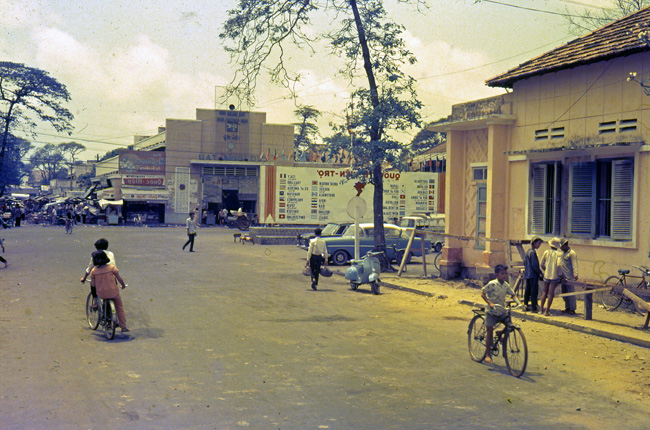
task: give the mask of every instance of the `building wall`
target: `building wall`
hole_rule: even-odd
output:
[[[649,182],[650,154],[647,142],[650,125],[650,101],[637,82],[626,81],[631,71],[641,80],[650,74],[650,54],[636,54],[629,56],[539,76],[515,83],[512,94],[513,110],[518,119],[510,132],[512,140],[509,148],[507,193],[509,201],[506,211],[508,218],[507,236],[517,239],[531,236],[530,223],[530,163],[556,159],[563,164],[562,181],[562,229],[559,235],[568,237],[580,260],[580,272],[583,279],[604,280],[608,275],[616,274],[618,268],[630,268],[631,264],[647,265],[650,233],[650,199],[647,192]],[[634,158],[633,231],[632,241],[620,241],[603,238],[588,238],[572,237],[567,230],[569,175],[568,166],[573,162],[622,157],[629,156]],[[637,119],[636,129],[626,132],[598,133],[602,123]],[[535,140],[536,132],[563,128],[561,137]],[[544,245],[539,252],[543,252],[548,245]],[[547,240],[553,236],[548,235],[543,238]]]

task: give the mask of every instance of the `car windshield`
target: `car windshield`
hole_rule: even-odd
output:
[[[340,224],[334,223],[328,223],[322,230],[321,236],[330,236],[335,234],[338,229],[339,225]]]
[[[355,225],[351,224],[345,231],[343,234],[344,237],[355,237]],[[371,228],[363,228],[359,227],[360,233],[359,238],[364,237],[372,235],[373,229]]]

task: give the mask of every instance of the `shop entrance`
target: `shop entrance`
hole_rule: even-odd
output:
[[[222,205],[229,211],[233,210],[236,211],[240,208],[239,194],[239,190],[231,190],[223,189],[222,192]]]

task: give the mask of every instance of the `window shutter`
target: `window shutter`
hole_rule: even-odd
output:
[[[590,162],[571,164],[570,174],[569,195],[569,233],[576,235],[588,235],[594,238],[595,232],[595,198],[596,186],[595,163]]]
[[[560,162],[556,162],[554,166],[555,171],[554,180],[554,202],[553,213],[552,234],[556,235],[560,234],[561,219],[562,197],[562,165]]]
[[[633,161],[628,158],[623,160],[614,160],[612,163],[612,199],[611,222],[611,238],[617,240],[632,240],[632,234],[633,184]]]
[[[546,193],[546,171],[547,165],[542,163],[531,164],[531,186],[530,195],[531,195],[529,211],[530,215],[530,230],[531,234],[545,234],[546,207],[545,203]]]

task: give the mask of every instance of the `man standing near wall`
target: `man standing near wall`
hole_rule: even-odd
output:
[[[561,242],[561,248],[562,253],[559,259],[559,271],[563,280],[573,281],[578,280],[578,264],[576,252],[569,247],[569,243],[567,239],[563,239]],[[575,314],[576,306],[576,296],[569,296],[563,298],[565,302],[565,309],[561,312],[572,315]],[[562,283],[562,293],[571,293],[575,291],[574,286]]]
[[[197,233],[198,225],[197,226],[196,216],[194,212],[190,212],[189,217],[186,221],[186,226],[188,238],[187,242],[182,246],[183,251],[189,243],[190,246],[189,252],[194,252],[193,249],[195,237]]]

